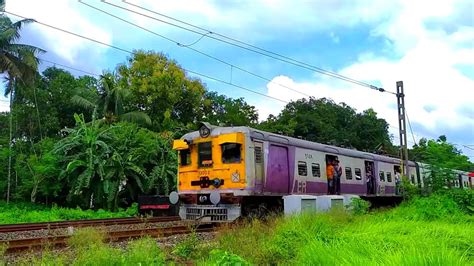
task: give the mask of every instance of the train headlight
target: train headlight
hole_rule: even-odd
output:
[[[208,127],[203,123],[201,127],[199,129],[199,133],[202,138],[206,138],[210,135],[211,131],[209,127]]]
[[[212,191],[210,194],[210,200],[212,204],[216,205],[220,202],[221,198],[220,192],[218,191]]]
[[[169,196],[169,200],[171,204],[176,204],[179,200],[179,195],[176,191],[172,191],[174,192],[171,192]]]
[[[199,201],[202,203],[206,202],[207,200],[207,196],[203,195],[199,197]]]

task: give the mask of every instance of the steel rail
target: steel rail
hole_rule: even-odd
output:
[[[57,229],[61,228],[74,227],[84,227],[103,226],[118,225],[127,224],[150,223],[154,223],[176,221],[181,219],[177,216],[170,216],[168,217],[161,217],[139,218],[121,218],[99,219],[78,220],[64,221],[52,222],[34,223],[12,224],[0,225],[0,233],[18,232],[23,231],[44,230]]]
[[[151,228],[137,229],[113,231],[107,232],[106,242],[118,242],[126,240],[134,239],[145,236],[149,236],[155,238],[164,237],[181,234],[188,234],[194,232],[200,233],[203,232],[210,232],[215,230],[214,224],[202,224],[193,229],[189,226],[181,225],[159,228]],[[50,236],[34,238],[9,240],[7,241],[0,241],[0,245],[7,245],[6,253],[15,253],[27,250],[37,250],[46,247],[55,247],[55,248],[67,246],[70,235],[61,235],[59,236]]]

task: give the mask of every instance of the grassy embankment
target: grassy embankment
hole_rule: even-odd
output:
[[[214,241],[207,243],[201,243],[194,234],[173,248],[159,249],[151,238],[132,242],[126,250],[111,247],[101,242],[100,234],[85,230],[71,240],[71,248],[68,253],[57,256],[47,252],[41,257],[22,261],[26,265],[62,265],[66,264],[83,265],[139,265],[157,265],[165,263],[177,264],[193,262],[200,265],[235,265],[260,264],[330,265],[472,265],[474,258],[474,219],[472,212],[474,193],[451,196],[432,196],[428,198],[416,198],[394,209],[361,214],[361,208],[356,209],[359,214],[337,211],[324,214],[311,214],[289,217],[277,217],[265,223],[257,220],[223,229]]]
[[[92,211],[94,210],[87,210],[64,208],[53,206],[52,208],[41,205],[37,205],[28,203],[11,203],[7,205],[5,202],[0,202],[0,224],[32,223],[33,222],[61,221],[66,220],[93,219],[127,217],[136,215],[138,206],[134,205],[125,210],[121,210],[117,212],[113,212],[102,210]]]

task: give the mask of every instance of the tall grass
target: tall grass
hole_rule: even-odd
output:
[[[31,222],[61,221],[66,220],[91,219],[110,218],[129,217],[137,214],[137,205],[133,205],[129,208],[125,210],[123,209],[117,212],[113,212],[102,210],[83,210],[79,208],[73,209],[54,206],[50,208],[46,206],[27,203],[15,203],[5,204],[5,202],[0,202],[0,224],[30,223]]]
[[[428,198],[417,198],[394,209],[363,215],[354,215],[341,211],[319,214],[306,214],[289,217],[280,217],[268,223],[254,221],[237,228],[230,228],[218,235],[216,250],[236,257],[253,264],[335,265],[471,265],[474,260],[474,220],[472,216],[463,212],[455,201],[446,196],[435,196]],[[219,257],[212,253],[202,262],[205,264],[215,264]]]
[[[136,240],[130,241],[125,249],[116,248],[104,243],[105,234],[94,228],[84,228],[78,230],[69,241],[70,250],[63,253],[59,254],[46,250],[41,255],[25,257],[16,264],[22,265],[75,265],[79,266],[88,265],[93,266],[106,265],[165,265],[165,254],[158,246],[155,240],[147,237]]]
[[[44,252],[42,256],[25,259],[19,263],[23,265],[152,265],[173,264],[173,260],[178,264],[195,263],[199,265],[386,265],[473,265],[474,257],[474,217],[469,214],[472,201],[463,196],[461,200],[444,195],[437,195],[427,198],[416,198],[393,209],[364,214],[353,214],[340,209],[325,213],[311,214],[309,213],[287,217],[278,216],[265,221],[253,220],[236,225],[230,225],[220,231],[215,240],[211,242],[202,241],[193,233],[172,249],[165,252],[159,248],[154,239],[146,238],[129,242],[127,249],[114,248],[104,242],[104,235],[95,229],[81,229],[69,240],[70,248],[68,252],[58,255],[48,251]]]

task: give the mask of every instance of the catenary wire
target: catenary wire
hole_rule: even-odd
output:
[[[383,92],[386,92],[391,94],[395,94],[394,92],[388,91],[382,88],[379,88],[373,85],[350,78],[315,66],[275,53],[262,48],[255,49],[254,46],[240,41],[241,44],[229,41],[214,36],[212,35],[217,35],[213,32],[208,30],[204,33],[167,21],[127,8],[108,2],[104,0],[100,0],[107,4],[127,11],[132,13],[146,17],[150,19],[176,27],[202,36],[205,35],[209,38],[222,42],[262,55],[287,63],[316,72],[359,85],[365,87]],[[161,15],[160,13],[148,9],[144,9],[143,7],[129,3],[124,1],[125,3],[130,4],[156,14]],[[244,44],[249,47],[241,45]],[[208,34],[210,32],[213,34]]]
[[[177,41],[171,38],[165,36],[149,29],[115,15],[102,9],[101,9],[79,0],[78,2],[100,12],[101,12],[117,19],[128,24],[141,29],[156,36],[160,37],[166,40],[175,44],[180,47],[189,49],[195,52],[207,57],[231,67],[231,72],[233,68],[234,68],[251,75],[266,81],[280,86],[305,96],[311,97],[311,95],[304,93],[283,84],[276,82],[271,79],[255,73],[225,61],[221,59],[201,51],[190,46],[200,41],[198,40],[188,45],[184,45]],[[202,35],[200,39],[204,38]]]
[[[53,65],[53,66],[56,65],[61,66],[61,67],[77,71],[77,72],[81,72],[88,75],[100,77],[102,75],[94,73],[87,71],[72,67],[59,63],[42,58],[40,58],[40,61],[49,63]]]

